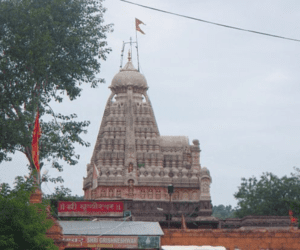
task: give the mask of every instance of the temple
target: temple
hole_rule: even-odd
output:
[[[189,221],[211,221],[212,210],[210,191],[211,177],[207,168],[200,166],[200,145],[198,140],[193,140],[191,145],[187,136],[161,136],[158,127],[150,100],[147,94],[148,86],[146,79],[132,64],[129,51],[127,64],[114,76],[110,86],[111,93],[106,104],[103,117],[91,160],[87,167],[87,177],[83,180],[84,200],[124,200],[125,209],[131,212],[132,220],[139,221],[156,221],[163,222],[167,220],[168,211],[172,209],[172,222],[180,221],[183,213]],[[172,207],[170,209],[168,187],[171,183],[175,187],[172,196]],[[94,165],[98,171],[96,186],[93,184]]]

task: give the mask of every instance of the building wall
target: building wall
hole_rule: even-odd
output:
[[[169,201],[170,197],[167,190],[167,187],[159,186],[116,186],[110,185],[112,186],[101,186],[99,185],[96,189],[92,190],[85,190],[84,196],[86,200],[91,199],[118,199],[122,198],[123,199],[146,200],[150,201],[154,200],[158,200]],[[175,192],[172,196],[172,201],[199,201],[200,193],[200,189],[186,188],[176,188]]]
[[[250,227],[289,227],[290,225],[290,217],[288,216],[254,216],[250,215],[249,216],[245,216],[245,217],[240,219],[238,218],[228,218],[224,220],[220,220],[220,223],[219,228],[224,228],[224,229],[228,228],[232,229],[236,228],[245,227],[249,228]]]
[[[230,230],[220,229],[214,230],[208,229],[188,230],[164,229],[164,235],[161,239],[161,245],[195,245],[199,246],[204,245],[219,246],[223,246],[230,250],[239,249],[244,250],[261,249],[277,249],[292,250],[300,249],[300,230],[293,229],[287,230],[269,230],[265,229],[249,230],[235,230],[237,229]]]

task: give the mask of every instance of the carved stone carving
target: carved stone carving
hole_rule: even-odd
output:
[[[209,193],[209,189],[210,185],[209,180],[206,179],[202,181],[202,186],[201,184],[202,188],[202,192],[205,193]]]
[[[121,190],[119,188],[117,191],[116,197],[117,195],[117,198],[121,198]]]
[[[173,195],[172,199],[175,201],[179,200],[179,193],[177,192],[176,191]]]
[[[132,172],[133,170],[133,165],[134,164],[130,163],[128,169],[128,173]]]
[[[197,200],[198,198],[198,194],[195,192],[193,192],[192,195],[192,200]]]
[[[182,200],[189,200],[189,194],[186,192],[185,191],[182,195]]]
[[[141,191],[141,198],[144,199],[145,199],[145,190],[143,188]]]
[[[161,191],[160,190],[156,190],[156,199],[161,199]]]
[[[113,189],[109,189],[109,196],[111,199],[114,195],[114,193]]]
[[[151,189],[149,189],[148,193],[148,197],[149,199],[153,199],[153,190]]]

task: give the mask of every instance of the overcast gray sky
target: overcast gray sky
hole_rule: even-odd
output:
[[[300,118],[299,114],[300,102],[300,69],[300,43],[229,29],[158,12],[132,5],[116,0],[108,0],[103,3],[107,9],[105,16],[106,23],[114,23],[114,32],[108,35],[108,45],[114,50],[102,64],[101,77],[106,79],[106,84],[101,84],[96,90],[85,86],[80,98],[72,102],[66,99],[62,104],[52,103],[52,109],[63,114],[77,113],[79,120],[90,120],[91,124],[84,138],[91,143],[91,148],[75,147],[82,157],[76,167],[65,164],[64,172],[60,173],[49,165],[44,166],[52,176],[63,176],[65,181],[64,186],[70,188],[74,194],[83,195],[83,178],[86,174],[86,165],[90,161],[107,99],[110,93],[108,87],[113,77],[119,71],[122,41],[128,41],[131,35],[135,41],[135,16],[147,25],[139,25],[146,35],[138,34],[141,72],[145,75],[149,86],[149,94],[161,135],[187,135],[190,141],[199,139],[202,152],[200,159],[201,165],[209,169],[212,177],[211,194],[213,205],[222,204],[236,206],[237,203],[233,196],[241,182],[241,178],[258,177],[264,172],[272,172],[280,177],[293,173],[293,166],[300,167]],[[300,1],[269,0],[259,1],[186,0],[182,1],[168,0],[164,1],[154,0],[131,0],[144,5],[206,20],[272,34],[300,39]],[[28,174],[26,158],[20,154],[15,154],[11,163],[2,163],[0,170],[0,181],[12,184],[15,176]],[[53,193],[55,184],[42,184],[42,192]],[[132,62],[137,66],[134,53]]]

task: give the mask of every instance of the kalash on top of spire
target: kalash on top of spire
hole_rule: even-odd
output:
[[[208,170],[200,166],[200,149],[198,140],[193,140],[193,145],[190,145],[187,136],[160,136],[150,99],[147,94],[148,86],[145,77],[135,69],[131,61],[130,51],[127,63],[114,77],[110,86],[111,92],[107,102],[91,160],[87,167],[87,175],[83,183],[84,196],[86,200],[130,200],[135,203],[142,202],[144,207],[136,210],[129,208],[136,218],[142,220],[146,216],[149,220],[149,209],[159,206],[155,203],[160,202],[160,207],[169,202],[168,187],[169,183],[175,187],[172,197],[173,202],[191,201],[199,216],[211,216],[211,205],[210,188],[211,178]],[[98,170],[97,184],[92,186],[94,165]],[[155,210],[155,215],[151,220],[163,220],[163,211],[160,219]],[[186,208],[180,208],[181,212]],[[145,203],[149,204],[146,209]]]

